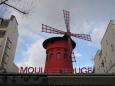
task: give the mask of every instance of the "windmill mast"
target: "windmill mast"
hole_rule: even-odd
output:
[[[71,34],[70,29],[70,12],[65,10],[63,10],[64,17],[66,29],[67,31],[67,35],[69,36],[68,39],[68,51],[69,55],[68,53],[68,58],[70,58],[72,53],[72,45],[70,35],[71,37],[70,32]]]

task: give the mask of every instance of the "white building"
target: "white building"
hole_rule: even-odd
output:
[[[98,50],[96,54],[94,62],[95,62],[95,73],[115,73],[115,23],[112,19],[108,25],[107,29],[102,40],[101,41],[101,50]]]
[[[18,68],[14,63],[13,61],[14,59],[16,48],[18,36],[18,26],[17,28],[18,24],[17,21],[15,17],[15,16],[12,15],[10,19],[2,19],[1,17],[0,22],[0,72],[11,72],[9,73],[14,72],[18,72]]]

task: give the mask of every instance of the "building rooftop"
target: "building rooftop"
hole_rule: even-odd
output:
[[[0,26],[0,28],[6,28],[8,25],[10,20],[6,19],[1,19]]]
[[[16,17],[13,15],[10,17],[10,19],[3,19],[3,18],[0,18],[0,28],[6,28],[8,25],[9,24],[10,20],[13,20]],[[19,24],[17,23],[17,24]],[[16,21],[17,22],[17,21]]]
[[[112,25],[115,25],[115,20],[110,20],[108,24],[107,28],[101,41],[101,45],[107,33],[110,28],[108,28]]]
[[[47,49],[47,45],[50,43],[57,41],[65,40],[69,40],[67,39],[67,35],[62,36],[64,37],[54,37],[47,39],[43,42],[43,46],[46,50]],[[74,49],[76,45],[76,44],[71,38],[72,46],[73,50]]]

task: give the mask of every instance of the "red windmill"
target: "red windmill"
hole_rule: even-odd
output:
[[[91,41],[91,39],[90,35],[84,34],[79,34],[71,33],[70,30],[70,18],[69,20],[70,15],[69,11],[63,10],[64,18],[67,32],[62,31],[51,27],[46,25],[42,24],[42,32],[50,33],[59,34],[64,34],[64,36],[62,37],[54,37],[47,39],[43,42],[43,46],[46,50],[46,55],[47,53],[46,59],[45,68],[44,72],[47,73],[73,73],[72,57],[72,50],[75,48],[76,44],[71,38],[71,36],[85,40],[90,41]]]

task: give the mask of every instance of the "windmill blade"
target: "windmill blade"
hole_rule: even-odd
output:
[[[69,11],[63,10],[64,18],[67,31],[67,33],[70,33],[70,15]]]
[[[42,24],[42,32],[50,33],[59,34],[65,34],[65,32],[51,27],[46,25]]]
[[[77,34],[71,33],[70,35],[78,38],[81,39],[89,41],[91,41],[91,38],[89,34]]]

